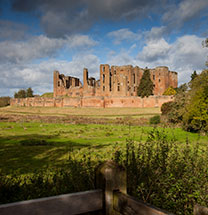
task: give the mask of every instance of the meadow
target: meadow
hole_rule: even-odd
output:
[[[95,170],[99,164],[107,160],[112,160],[126,167],[128,178],[128,192],[132,195],[156,206],[178,214],[191,214],[195,203],[208,204],[208,179],[207,168],[208,158],[207,154],[208,148],[208,136],[203,136],[199,134],[184,131],[180,128],[174,127],[162,123],[156,126],[148,125],[149,117],[160,114],[159,108],[145,109],[126,109],[118,108],[112,109],[82,108],[32,108],[8,107],[0,109],[0,177],[0,203],[10,202],[84,190],[94,189]]]
[[[145,142],[149,133],[154,129],[150,126],[140,127],[142,126],[120,125],[107,125],[65,124],[46,123],[36,122],[0,122],[0,156],[1,160],[0,165],[0,170],[6,174],[14,173],[23,174],[31,173],[38,169],[40,170],[44,168],[61,166],[65,164],[68,159],[69,153],[73,151],[74,156],[79,159],[80,155],[86,154],[90,154],[91,158],[102,161],[109,159],[112,159],[112,155],[116,148],[124,148],[126,144],[126,139],[130,138],[134,140],[134,143]],[[199,144],[204,147],[208,141],[208,137],[186,132],[178,128],[160,128],[157,129],[166,133],[170,139],[174,138],[177,143],[182,145],[187,138],[193,144]]]

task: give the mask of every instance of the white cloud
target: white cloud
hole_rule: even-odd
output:
[[[122,28],[124,29],[121,29],[114,31],[108,33],[107,36],[113,38],[114,42],[114,43],[118,45],[119,44],[123,41],[132,42],[136,40],[138,40],[142,37],[138,34],[133,32],[126,28]]]
[[[150,31],[148,31],[144,32],[144,37],[146,41],[151,40],[157,40],[164,37],[168,32],[168,30],[166,26],[161,26],[159,27],[152,27]]]
[[[197,16],[202,15],[202,12],[206,10],[207,12],[208,2],[207,0],[182,0],[179,4],[179,5],[172,6],[163,16],[163,20],[168,23],[172,25],[182,27],[185,22],[197,17]]]
[[[20,89],[25,88],[32,87],[35,94],[41,94],[45,92],[51,92],[53,89],[53,71],[57,70],[61,73],[72,76],[79,77],[82,82],[83,68],[87,67],[89,71],[89,75],[98,78],[99,76],[98,70],[100,62],[97,56],[90,54],[85,55],[78,55],[73,58],[72,61],[64,61],[53,59],[46,61],[44,61],[38,64],[32,63],[23,63],[14,65],[12,64],[0,64],[0,69],[1,73],[0,80],[0,96],[7,95],[13,96],[14,92]]]
[[[70,48],[78,48],[83,47],[85,48],[92,47],[98,44],[98,42],[92,39],[87,35],[74,35],[76,36],[67,37],[66,42],[65,40],[66,45]]]
[[[158,59],[163,58],[167,56],[168,56],[169,52],[171,48],[171,46],[162,38],[163,39],[155,40],[151,40],[147,42],[146,47],[145,45],[141,53],[139,53],[138,57],[140,60],[148,62],[155,61]]]
[[[173,43],[168,43],[163,39],[155,41],[149,41],[143,49],[138,55],[138,62],[145,63],[150,67],[161,66],[168,66],[172,70],[178,72],[179,78],[179,82],[182,83],[189,81],[191,73],[195,70],[200,71],[205,68],[205,64],[207,53],[208,55],[208,50],[202,47],[202,42],[204,38],[201,38],[194,35],[186,35],[181,37],[180,37]]]
[[[96,45],[98,43],[89,37],[90,36],[84,35],[76,35],[69,37],[65,39],[48,38],[47,36],[41,35],[39,36],[35,36],[25,41],[4,41],[0,42],[0,61],[4,62],[5,61],[16,63],[17,63],[38,59],[49,57],[54,57],[62,48],[75,49],[75,48],[82,49],[80,48],[85,49]]]
[[[128,50],[124,49],[120,51],[120,53],[112,55],[108,54],[108,60],[109,64],[120,65],[130,64],[136,66],[143,68],[147,67],[152,68],[159,66],[168,66],[170,70],[178,72],[178,76],[179,84],[187,82],[190,80],[190,77],[194,70],[201,72],[205,68],[205,64],[206,58],[208,54],[208,48],[203,48],[201,43],[204,38],[198,37],[194,35],[186,35],[176,39],[176,41],[172,43],[169,43],[163,38],[156,40],[147,40],[145,45],[136,58],[131,56],[130,49]]]

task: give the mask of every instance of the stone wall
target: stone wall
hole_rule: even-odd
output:
[[[92,96],[94,97],[74,97],[52,98],[46,98],[40,97],[17,99],[11,99],[10,104],[11,106],[42,107],[99,107],[103,108],[120,107],[136,107],[140,108],[145,107],[161,107],[163,103],[174,100],[172,96],[151,96],[147,98],[136,97],[132,96],[128,97],[98,97]]]

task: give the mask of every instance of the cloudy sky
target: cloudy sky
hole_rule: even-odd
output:
[[[167,66],[172,70],[178,72],[179,78],[179,84],[189,81],[191,73],[195,70],[198,72],[205,68],[205,63],[208,53],[208,49],[202,47],[202,42],[208,35],[208,0],[0,0],[0,96],[13,96],[14,92],[20,89],[30,87],[34,90],[35,94],[40,94],[52,91],[53,71],[57,70],[64,74],[79,77],[82,81],[82,72],[84,67],[88,68],[90,75],[99,78],[99,65],[107,63],[111,65],[137,65],[142,68],[147,67],[152,68],[158,66]]]

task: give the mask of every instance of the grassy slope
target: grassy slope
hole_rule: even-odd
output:
[[[65,164],[69,156],[69,152],[73,150],[73,154],[78,160],[81,154],[90,154],[93,159],[105,160],[111,158],[116,147],[124,147],[127,138],[131,137],[137,142],[143,141],[146,139],[148,132],[154,128],[149,127],[145,127],[118,125],[83,125],[35,123],[26,123],[0,122],[0,170],[5,174],[9,174],[14,171],[20,174],[25,174],[34,172],[36,170]],[[177,143],[183,145],[187,137],[191,143],[200,143],[203,147],[208,141],[208,137],[201,136],[183,131],[179,128],[173,129],[166,128],[165,130],[168,134],[170,138],[174,138],[179,142]]]

